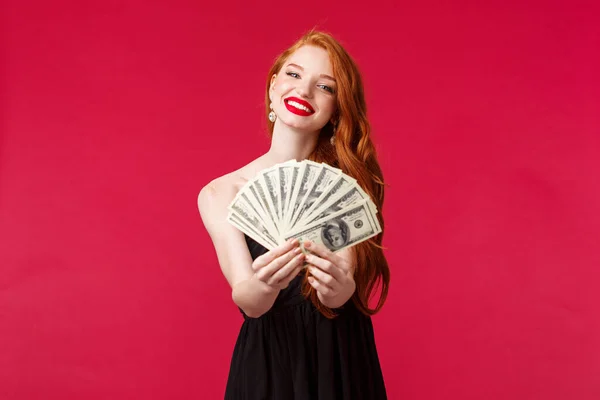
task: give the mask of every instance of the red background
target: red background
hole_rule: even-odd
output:
[[[51,399],[222,399],[233,344],[242,321],[197,211],[196,196],[202,186],[215,177],[240,167],[267,150],[263,96],[266,73],[275,56],[314,24],[334,34],[354,57],[363,71],[374,138],[388,185],[384,211],[387,227],[384,243],[393,274],[389,301],[374,319],[377,343],[390,399],[600,399],[600,151],[599,8],[591,2],[368,2],[368,6],[343,2],[249,2],[147,1],[68,1],[34,2],[11,0],[3,2],[0,24],[2,28],[0,166],[0,398],[14,400]]]

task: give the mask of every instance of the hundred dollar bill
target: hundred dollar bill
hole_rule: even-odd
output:
[[[284,163],[278,165],[277,172],[278,172],[278,176],[280,195],[280,199],[279,204],[280,208],[279,213],[280,219],[282,222],[286,219],[284,213],[287,209],[287,206],[289,202],[290,193],[291,189],[291,184],[295,179],[297,175],[299,168],[297,164],[296,160],[291,160]]]
[[[278,177],[277,167],[272,167],[259,173],[259,177],[264,184],[265,192],[267,201],[273,210],[274,210],[273,221],[278,230],[281,232],[280,213],[280,189]]]
[[[237,215],[230,211],[227,217],[227,221],[242,232],[269,250],[271,250],[277,246],[270,242],[265,239],[249,225],[244,222],[244,220]]]
[[[290,193],[286,210],[284,212],[283,227],[283,231],[287,231],[288,226],[288,222],[294,209],[295,203],[295,199],[301,187],[301,183],[305,174],[307,164],[305,159],[297,164],[298,168],[298,172],[295,176],[295,178],[291,183]]]
[[[270,232],[273,237],[278,237],[277,232],[273,223],[268,214],[265,210],[260,200],[258,195],[257,190],[252,181],[248,181],[240,190],[236,196],[242,197],[246,202],[252,206],[253,210],[260,218],[264,225],[266,225]]]
[[[375,224],[371,209],[367,206],[367,201],[363,200],[356,205],[344,210],[329,215],[325,218],[315,221],[301,229],[284,234],[283,240],[287,240],[291,238],[297,238],[302,242],[308,239],[318,244],[322,244],[330,250],[335,252],[354,245],[373,237],[380,233],[381,229]]]
[[[298,220],[297,223],[301,223],[307,220],[314,220],[313,213],[318,212],[323,206],[327,206],[330,202],[330,200],[339,197],[339,195],[356,185],[356,180],[347,175],[343,174],[335,178],[335,180],[328,189],[329,190],[323,192],[319,198],[305,211],[303,218]]]
[[[299,183],[298,177],[299,179],[302,164],[298,163],[293,166],[292,174],[290,178],[288,194],[284,207],[283,218],[284,227],[286,227],[287,220],[289,219],[289,213],[291,208],[289,203],[292,203],[293,195],[296,183]]]
[[[259,199],[259,194],[258,196],[257,190],[251,179],[239,190],[234,199],[233,203],[238,197],[242,197],[252,208],[256,215],[258,215],[262,222],[266,226],[274,237],[278,235],[273,235],[276,231],[272,222]]]
[[[326,206],[318,210],[304,219],[301,223],[306,225],[313,221],[315,221],[326,217],[347,207],[354,206],[363,200],[367,200],[367,205],[371,210],[371,214],[375,216],[376,212],[376,208],[369,196],[358,186],[354,186],[340,196],[335,199]],[[378,221],[374,221],[376,225],[378,225]]]
[[[246,190],[247,192],[248,197],[252,199],[253,203],[253,204],[257,204],[257,209],[263,218],[263,220],[265,220],[267,215],[267,213],[261,202],[256,188],[253,184],[253,181],[251,180],[239,191]]]
[[[287,213],[287,218],[284,224],[284,231],[291,229],[291,221],[298,209],[302,200],[316,179],[319,171],[323,168],[322,164],[316,163],[309,160],[303,160],[297,179],[294,184],[294,188]]]
[[[272,231],[276,236],[280,237],[280,232],[275,222],[275,211],[271,202],[268,201],[268,196],[266,192],[265,186],[262,180],[258,177],[252,180],[252,185],[259,200],[266,214],[266,220],[268,220],[273,229]]]
[[[252,206],[244,199],[243,194],[238,192],[232,203],[228,207],[229,210],[240,217],[246,224],[250,226],[263,237],[267,240],[275,244],[278,244],[278,239],[272,236],[268,228],[261,219]]]
[[[295,226],[297,222],[302,220],[304,214],[323,193],[331,186],[333,182],[342,172],[341,170],[330,166],[326,164],[322,164],[322,168],[319,173],[314,183],[308,191],[301,202],[294,216],[292,217],[290,226]]]

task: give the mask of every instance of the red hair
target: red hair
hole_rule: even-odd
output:
[[[379,211],[377,215],[383,231],[378,235],[353,247],[357,264],[354,276],[356,290],[352,298],[357,308],[366,315],[372,315],[379,311],[385,302],[388,291],[390,276],[389,266],[383,252],[382,244],[384,225],[382,210],[384,195],[384,184],[382,172],[378,162],[374,145],[370,137],[370,126],[366,114],[366,105],[361,75],[355,62],[340,44],[330,35],[313,29],[306,33],[295,43],[277,57],[267,76],[265,102],[267,117],[270,111],[269,89],[272,75],[278,74],[289,56],[302,46],[309,45],[320,47],[327,51],[332,65],[334,76],[337,82],[336,111],[337,126],[335,132],[335,143],[333,147],[330,142],[334,127],[329,121],[322,129],[315,149],[308,158],[316,162],[323,162],[340,169],[346,174],[354,178],[371,198]],[[320,302],[314,289],[307,281],[308,269],[302,283],[302,291],[322,314],[332,319],[336,314]],[[379,287],[381,291],[375,308],[371,309],[368,303]],[[269,135],[272,136],[274,124],[267,119]]]

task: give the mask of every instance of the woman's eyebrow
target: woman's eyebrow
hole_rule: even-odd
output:
[[[336,80],[332,77],[326,74],[320,74],[320,77],[328,79],[334,81],[332,82],[336,82]],[[304,71],[304,68],[296,64],[292,63],[291,63],[286,66],[293,66],[301,70],[302,71]]]

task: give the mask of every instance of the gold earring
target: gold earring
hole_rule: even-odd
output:
[[[272,104],[271,102],[270,107],[271,111],[270,112],[268,115],[268,117],[269,121],[274,123],[277,117],[273,110]]]

